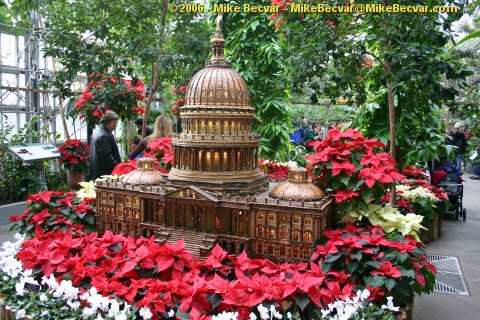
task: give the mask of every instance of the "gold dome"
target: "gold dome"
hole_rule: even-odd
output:
[[[253,110],[250,106],[250,101],[248,88],[246,83],[239,73],[229,67],[229,63],[216,60],[209,64],[203,69],[196,73],[190,81],[186,95],[186,105],[189,109],[193,106],[220,106],[224,107],[233,106],[243,106],[248,107]],[[182,107],[180,111],[182,114]]]
[[[185,95],[186,103],[180,109],[182,132],[172,135],[172,146],[174,154],[174,163],[165,182],[177,187],[194,186],[202,188],[217,195],[227,194],[234,195],[252,195],[268,189],[268,177],[258,169],[258,156],[261,137],[253,132],[252,128],[255,110],[250,104],[249,91],[246,83],[239,73],[232,69],[231,64],[224,57],[225,41],[222,34],[222,17],[220,13],[216,20],[216,27],[214,36],[211,41],[212,47],[212,57],[206,64],[205,68],[197,72],[190,81]]]
[[[154,160],[150,158],[140,158],[137,163],[138,163],[138,168],[135,170],[129,173],[124,177],[123,176],[122,182],[125,183],[137,185],[159,185],[162,178],[161,173],[154,168]]]
[[[313,184],[308,181],[308,171],[304,168],[291,168],[288,177],[288,181],[280,183],[273,188],[270,193],[270,197],[275,198],[286,200],[309,201],[318,201],[324,197],[324,192],[319,188]]]

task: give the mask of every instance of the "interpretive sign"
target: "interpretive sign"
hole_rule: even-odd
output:
[[[11,152],[17,157],[24,162],[37,161],[59,158],[60,154],[58,150],[54,145],[50,144],[39,143],[37,144],[26,144],[13,146],[9,146],[8,149]]]

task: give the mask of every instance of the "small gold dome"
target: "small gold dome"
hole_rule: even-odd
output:
[[[135,170],[127,174],[122,180],[123,183],[138,185],[159,185],[162,178],[161,173],[154,168],[154,160],[150,158],[140,158],[137,163],[138,163],[138,168]]]
[[[308,181],[308,171],[304,168],[291,168],[288,177],[288,181],[280,183],[273,188],[270,193],[270,197],[275,198],[286,200],[307,201],[318,201],[324,197],[324,192],[319,188],[313,184]]]

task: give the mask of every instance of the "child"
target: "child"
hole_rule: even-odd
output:
[[[132,140],[132,146],[129,151],[129,153],[127,155],[130,159],[130,152],[135,149],[136,147],[140,142],[140,140],[143,138],[139,135],[136,135]],[[141,152],[133,159],[136,160],[137,160],[143,157],[143,152]]]

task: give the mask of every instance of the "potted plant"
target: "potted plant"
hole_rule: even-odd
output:
[[[68,173],[68,183],[70,187],[75,188],[80,188],[79,182],[84,182],[85,172],[88,167],[89,156],[90,146],[77,139],[71,139],[73,140],[68,140],[58,149],[60,153],[59,163],[62,164]]]
[[[314,253],[311,260],[318,263],[325,274],[332,271],[340,272],[345,271],[349,274],[349,278],[360,288],[368,288],[377,302],[383,304],[387,296],[392,296],[395,304],[403,307],[412,309],[414,294],[431,293],[434,288],[436,270],[435,266],[426,259],[424,246],[409,235],[404,236],[400,233],[396,232],[385,233],[380,226],[363,228],[350,223],[343,229],[326,231],[323,238],[319,239]]]
[[[314,182],[325,191],[331,191],[331,195],[335,198],[336,210],[341,216],[336,218],[342,218],[346,215],[359,209],[368,212],[368,205],[374,199],[381,199],[390,185],[405,178],[395,167],[395,162],[387,152],[382,152],[386,145],[375,139],[367,139],[357,130],[350,128],[343,131],[334,128],[328,132],[328,136],[325,140],[310,142],[315,149],[315,153],[305,157],[309,164],[307,168],[311,172]]]

